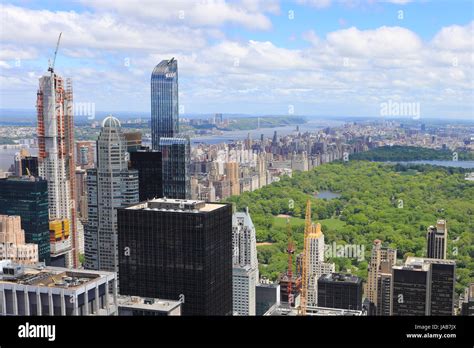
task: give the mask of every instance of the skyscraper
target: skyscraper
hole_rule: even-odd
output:
[[[162,169],[163,191],[163,196],[168,198],[183,199],[189,199],[191,196],[191,182],[189,173],[190,153],[190,140],[186,138],[176,138],[160,137],[159,146],[162,156]]]
[[[72,85],[70,78],[65,81],[51,69],[39,79],[39,88],[37,94],[37,131],[39,152],[38,156],[39,176],[48,181],[49,216],[50,221],[68,219],[71,227],[71,238],[57,243],[52,239],[51,255],[52,263],[56,258],[63,264],[63,258],[66,267],[78,267],[78,244],[76,231],[75,200],[75,176],[73,108]]]
[[[258,282],[258,264],[256,244],[256,231],[247,208],[245,212],[234,212],[232,220],[233,244],[233,312],[242,315],[255,315],[256,303],[256,286]]]
[[[231,195],[239,195],[240,193],[240,181],[239,168],[239,164],[236,162],[226,162],[225,165],[225,174],[227,178],[227,179],[230,183],[231,191]]]
[[[124,295],[180,300],[184,302],[182,308],[183,315],[232,315],[232,207],[228,204],[205,203],[201,201],[169,199],[161,198],[118,209],[118,224],[120,293]]]
[[[382,247],[382,241],[378,240],[374,240],[371,258],[368,268],[368,276],[366,293],[369,300],[375,307],[375,313],[378,315],[389,315],[390,292],[387,290],[391,287],[392,270],[392,266],[394,266],[396,262],[396,250]]]
[[[173,59],[161,61],[154,69],[151,76],[151,121],[152,149],[159,150],[160,137],[164,137],[171,138],[177,136],[179,129],[179,115],[178,92],[178,73],[177,60]]]
[[[50,239],[48,209],[48,195],[47,182],[43,179],[31,177],[23,177],[19,178],[13,177],[4,179],[0,179],[0,214],[9,215],[18,215],[21,219],[21,227],[25,232],[25,239],[26,243],[33,243],[38,245],[38,255],[39,261],[44,262],[49,265],[50,261]]]
[[[394,266],[392,270],[391,305],[391,315],[430,315],[434,316],[439,315],[449,316],[454,315],[454,302],[455,270],[456,264],[454,260],[433,259],[413,257],[408,257],[403,266]]]
[[[308,289],[307,298],[307,306],[318,306],[318,279],[324,274],[330,274],[335,272],[335,265],[331,263],[324,263],[324,256],[325,246],[324,235],[321,230],[321,226],[318,222],[317,224],[312,224],[307,239],[308,254],[307,267],[308,267],[307,274]]]
[[[117,220],[117,208],[137,203],[139,199],[138,186],[138,171],[128,169],[128,154],[126,150],[126,144],[119,120],[109,115],[102,123],[102,129],[97,142],[97,168],[87,170],[88,209],[88,222],[85,229],[85,268],[89,269],[118,272]]]
[[[445,220],[438,220],[436,226],[432,226],[428,227],[427,234],[427,257],[430,258],[442,259],[446,259],[447,241],[447,224]]]
[[[130,153],[130,166],[138,171],[139,181],[139,201],[143,201],[155,198],[159,198],[163,197],[163,184],[162,161],[162,153],[157,151],[144,151],[140,150],[140,151]]]

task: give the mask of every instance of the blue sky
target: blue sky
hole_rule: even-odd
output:
[[[183,113],[204,113],[293,114],[331,116],[379,116],[381,104],[390,101],[420,103],[421,117],[464,118],[473,117],[473,1],[461,0],[448,1],[370,0],[247,0],[145,1],[135,2],[126,0],[38,1],[2,1],[0,32],[1,52],[0,108],[34,108],[38,78],[45,72],[60,30],[63,34],[55,69],[61,75],[73,78],[75,102],[93,103],[99,111],[150,111],[149,81],[154,65],[173,56],[178,59],[181,109]]]

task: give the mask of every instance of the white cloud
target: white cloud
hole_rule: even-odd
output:
[[[435,36],[432,41],[433,46],[440,49],[459,50],[470,50],[472,53],[474,50],[474,21],[471,21],[471,23],[465,26],[454,25],[447,27],[442,28]]]
[[[421,41],[416,34],[407,29],[399,27],[388,27],[384,26],[373,30],[360,30],[354,27],[334,32],[327,35],[327,40],[328,44],[341,54],[351,56],[379,57],[396,56],[396,57],[419,52],[422,46]]]
[[[353,27],[334,31],[319,37],[313,29],[303,33],[302,37],[307,43],[307,47],[287,48],[265,39],[239,40],[228,38],[221,30],[221,24],[234,24],[248,27],[244,19],[230,20],[225,11],[222,19],[208,18],[216,12],[207,13],[193,7],[185,13],[186,23],[175,19],[156,20],[167,14],[139,13],[147,6],[135,10],[125,7],[130,3],[119,1],[115,5],[104,1],[90,7],[102,6],[95,12],[40,11],[5,5],[1,8],[5,14],[1,27],[0,67],[1,71],[0,94],[18,92],[25,96],[25,104],[33,108],[38,76],[46,70],[47,58],[52,56],[59,31],[63,33],[56,69],[60,74],[73,78],[76,100],[97,102],[97,110],[149,109],[149,80],[152,69],[162,59],[174,56],[178,59],[180,84],[180,103],[186,104],[186,112],[200,112],[200,108],[236,112],[252,110],[256,112],[272,112],[279,107],[284,114],[288,104],[310,105],[305,110],[321,110],[329,104],[335,105],[337,110],[354,110],[396,95],[403,99],[438,103],[468,105],[472,92],[473,71],[472,22],[465,26],[452,26],[443,28],[427,42],[420,39],[417,34],[405,28],[384,26],[366,30]],[[281,10],[275,2],[241,0],[230,5],[221,1],[212,1],[213,6],[224,6],[226,11],[238,11],[257,20],[262,13],[277,13]],[[21,66],[15,67],[16,58],[21,59]],[[120,14],[128,9],[130,16]],[[268,28],[257,24],[260,29]]]
[[[330,6],[332,2],[331,0],[296,0],[296,1],[298,4],[307,5],[317,8],[322,9],[320,8],[325,8]]]
[[[83,3],[97,10],[110,11],[129,17],[150,20],[150,19],[174,23],[181,23],[185,25],[196,27],[209,26],[219,26],[226,23],[241,25],[247,28],[252,29],[266,30],[271,28],[271,21],[260,11],[274,13],[279,13],[279,8],[278,3],[270,0],[266,1],[251,1],[245,0],[235,4],[230,4],[223,0],[206,0],[198,1],[176,0],[162,0],[158,1],[150,0],[141,0],[138,7],[136,1],[124,0],[105,0],[101,1],[83,0]]]

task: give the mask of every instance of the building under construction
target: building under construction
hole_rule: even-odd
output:
[[[54,64],[59,44],[60,34],[53,61],[50,65],[47,73],[40,78],[36,104],[37,112],[38,160],[38,166],[39,176],[48,181],[49,218],[56,225],[58,220],[68,220],[71,232],[71,237],[63,238],[56,244],[55,226],[50,226],[51,234],[51,264],[56,266],[71,267],[78,267],[78,247],[75,206],[75,172],[74,149],[74,133],[72,83],[70,79],[65,80],[54,72]]]
[[[301,277],[293,274],[291,278],[287,274],[282,274],[279,279],[280,289],[280,302],[288,304],[288,296],[289,280],[291,279],[291,295],[293,298],[291,305],[292,307],[299,306],[300,301],[301,285],[302,287]]]

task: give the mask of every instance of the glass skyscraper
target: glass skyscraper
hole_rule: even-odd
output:
[[[159,141],[161,137],[176,137],[179,131],[178,77],[177,60],[173,59],[161,61],[154,69],[151,76],[151,122],[152,148],[159,151]]]
[[[4,179],[0,179],[0,214],[9,215],[17,215],[21,217],[21,226],[25,233],[25,241],[28,243],[33,243],[38,245],[38,251],[39,261],[44,262],[49,265],[50,263],[50,242],[48,200],[48,185],[47,181],[39,178],[29,177],[11,177]]]
[[[163,170],[162,174],[163,190],[163,196],[168,198],[183,199],[189,199],[191,195],[191,189],[189,173],[190,153],[190,140],[187,138],[168,138],[162,137],[160,140],[159,145],[162,155],[162,160]]]
[[[161,198],[118,209],[118,236],[120,291],[122,295],[169,299],[182,301],[182,315],[232,315],[232,206],[228,204],[207,203],[203,201],[169,199]]]

